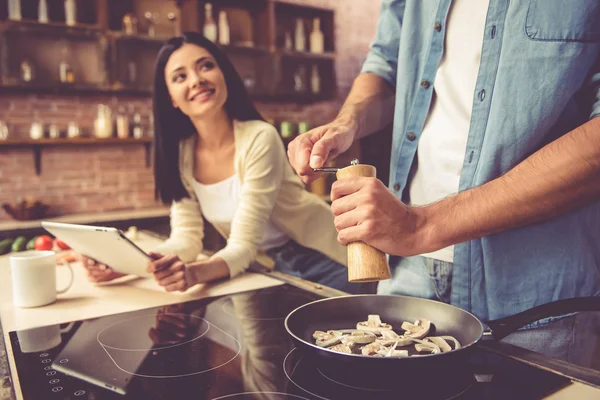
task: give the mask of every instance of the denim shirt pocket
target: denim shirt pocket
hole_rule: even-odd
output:
[[[565,0],[529,0],[529,6],[524,27],[525,33],[531,40],[542,41],[569,42],[600,42],[600,0],[579,0],[575,1]]]

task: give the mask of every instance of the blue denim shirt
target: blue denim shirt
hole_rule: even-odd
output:
[[[465,158],[460,178],[459,191],[479,186],[502,175],[546,144],[600,114],[600,0],[490,0],[485,26],[480,67],[473,97],[473,107]],[[600,294],[600,203],[595,203],[582,209],[549,221],[455,245],[451,302],[483,319],[496,319],[557,299]],[[390,175],[390,186],[399,198],[408,184],[409,172],[432,99],[434,78],[444,50],[445,24],[452,0],[383,0],[376,36],[362,70],[379,75],[396,89],[396,100]],[[412,142],[407,136],[410,132],[417,136]],[[391,265],[399,260],[391,256]]]

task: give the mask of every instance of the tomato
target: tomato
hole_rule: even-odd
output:
[[[38,237],[37,237],[34,244],[36,250],[52,250],[53,246],[53,241],[51,237],[47,235],[42,235]]]
[[[58,238],[56,238],[55,241],[56,246],[61,249],[64,250],[68,250],[71,248],[65,242]]]

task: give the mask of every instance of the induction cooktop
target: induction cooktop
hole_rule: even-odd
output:
[[[381,385],[375,376],[355,376],[349,371],[333,370],[310,359],[295,348],[284,327],[284,320],[288,313],[299,306],[320,298],[317,294],[288,285],[153,308],[9,333],[22,394],[25,400],[56,399],[87,399],[92,400],[115,399],[263,399],[268,400],[291,399],[323,400],[382,399],[538,399],[568,384],[568,379],[480,349],[474,352],[473,360],[462,370],[436,376],[423,376],[423,380],[402,382],[402,371],[398,371],[394,385]]]

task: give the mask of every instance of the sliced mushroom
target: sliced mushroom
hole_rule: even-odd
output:
[[[329,333],[318,330],[316,330],[312,335],[314,339],[322,339],[322,338],[327,336],[331,336]]]
[[[377,352],[383,348],[383,346],[377,342],[372,342],[372,343],[365,345],[361,350],[362,355],[366,355],[367,356],[376,354]]]
[[[457,339],[452,336],[440,336],[438,337],[447,341],[452,341],[454,344],[454,350],[461,348],[461,344],[460,343]]]
[[[425,352],[425,351],[429,352],[433,354],[437,354],[441,352],[440,347],[433,343],[429,343],[425,342],[426,343],[419,343],[415,345],[415,348],[417,352]]]
[[[428,341],[429,341],[435,344],[440,348],[441,352],[448,352],[452,350],[450,346],[446,341],[446,340],[441,337],[435,337],[431,336],[433,337],[428,337],[423,340]]]
[[[431,322],[425,319],[419,319],[413,324],[408,322],[404,322],[401,327],[403,329],[406,331],[404,335],[406,337],[421,339],[428,335],[430,330]]]
[[[382,322],[379,315],[374,314],[372,315],[368,315],[368,321],[357,322],[357,328],[358,330],[371,332],[376,334],[380,334],[384,330],[392,330],[392,326],[386,323]]]
[[[324,347],[326,348],[341,343],[341,337],[334,337],[329,339],[323,340],[316,340],[315,344],[320,347]]]
[[[361,331],[359,331],[355,329],[338,329],[334,330],[328,330],[327,333],[336,336],[338,336],[350,334],[354,334]]]
[[[342,343],[331,347],[329,347],[329,350],[342,353],[352,354],[352,350],[351,347],[346,344]]]
[[[399,338],[399,335],[395,332],[392,330],[382,330],[381,333],[382,338],[387,339],[395,339]]]
[[[358,344],[368,344],[376,341],[377,337],[373,334],[369,332],[358,332],[355,334],[342,337],[342,341],[351,341]]]

